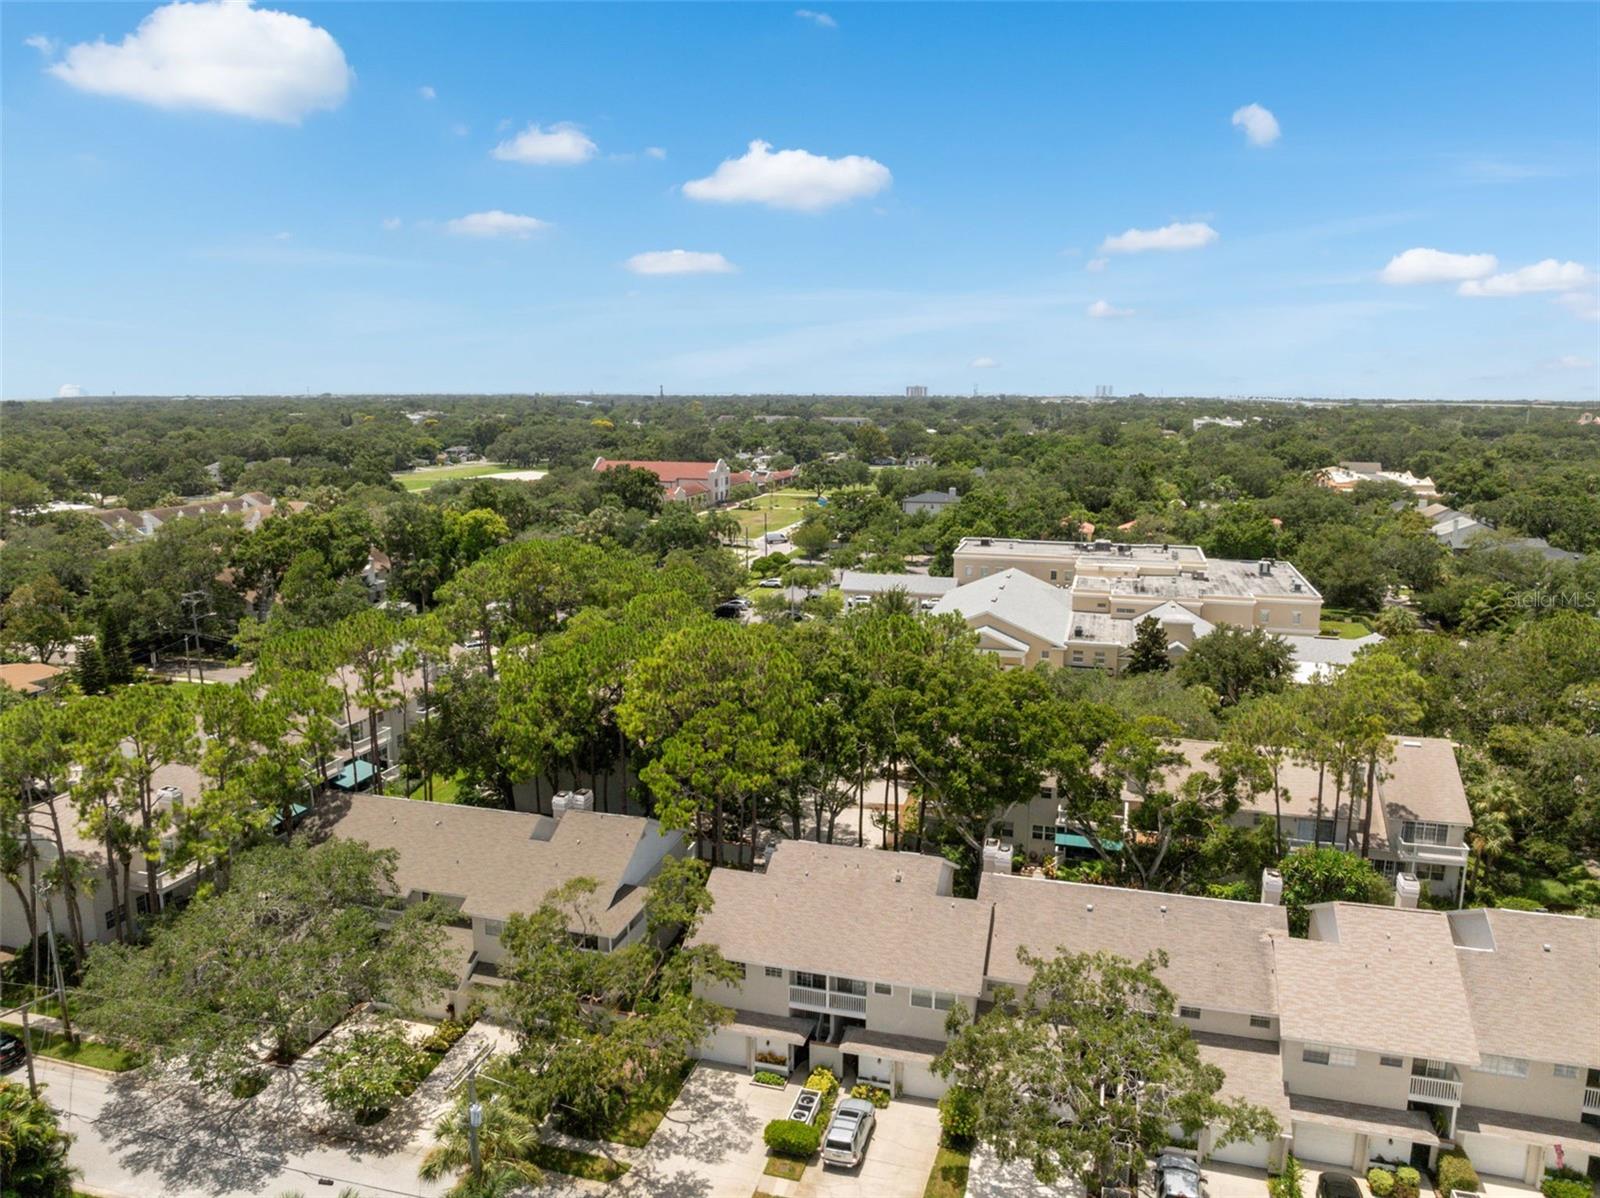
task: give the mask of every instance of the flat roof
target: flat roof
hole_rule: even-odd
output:
[[[901,574],[877,573],[846,570],[841,574],[840,589],[846,592],[861,594],[880,594],[900,590],[913,597],[940,597],[957,586],[957,580],[951,577],[937,577],[924,574],[905,573]]]
[[[1078,574],[1072,582],[1073,589],[1091,593],[1104,592],[1113,595],[1141,595],[1172,599],[1188,598],[1273,597],[1319,600],[1321,595],[1290,562],[1273,560],[1270,571],[1263,573],[1260,564],[1254,561],[1212,558],[1200,570],[1173,575],[1147,575],[1127,577]]]
[[[1073,559],[1081,557],[1154,562],[1175,562],[1189,566],[1206,563],[1206,556],[1198,546],[1173,544],[1064,541],[990,537],[963,537],[954,550],[955,554]]]

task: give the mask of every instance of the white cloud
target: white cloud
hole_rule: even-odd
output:
[[[640,275],[733,274],[737,268],[720,253],[675,250],[643,252],[630,257],[625,264],[627,270]]]
[[[893,182],[889,168],[871,158],[855,155],[834,159],[797,149],[773,152],[769,142],[754,140],[743,157],[724,160],[712,175],[683,184],[683,193],[693,200],[728,203],[755,202],[782,209],[818,211],[850,200],[875,195]]]
[[[273,235],[275,240],[282,242],[286,242],[293,239],[294,234],[289,231],[280,231]]]
[[[1089,305],[1085,313],[1092,318],[1099,319],[1124,318],[1134,316],[1134,309],[1118,308],[1102,299]]]
[[[1560,369],[1592,369],[1596,363],[1591,359],[1575,354],[1566,354],[1555,359],[1548,365]]]
[[[549,227],[549,223],[530,216],[513,214],[498,210],[492,210],[472,214],[447,221],[445,227],[452,234],[484,238],[505,237],[524,239]]]
[[[470,128],[467,124],[460,122],[452,124],[450,132],[457,137],[466,137],[470,132]]]
[[[1258,104],[1252,103],[1234,110],[1231,120],[1233,126],[1241,128],[1250,144],[1259,147],[1268,147],[1280,139],[1281,129],[1273,112]]]
[[[1101,256],[1089,259],[1085,264],[1085,270],[1091,272],[1098,273],[1105,270],[1109,261],[1106,257]]]
[[[173,109],[199,109],[295,125],[312,112],[337,108],[345,99],[353,74],[338,43],[328,32],[297,15],[249,6],[248,0],[209,0],[199,3],[170,3],[154,10],[120,43],[95,42],[72,45],[47,71],[77,89]]]
[[[644,153],[646,157],[658,160],[662,160],[667,157],[667,153],[664,148],[657,146],[650,146],[645,149]]]
[[[58,389],[56,398],[74,398],[81,397],[84,393],[82,386],[74,383],[64,383]]]
[[[1198,249],[1215,242],[1220,235],[1209,224],[1202,222],[1174,223],[1155,230],[1130,229],[1119,235],[1107,237],[1098,250],[1099,254],[1135,253],[1155,250],[1170,251]]]
[[[1408,285],[1459,281],[1477,279],[1492,274],[1499,264],[1494,254],[1459,254],[1428,248],[1411,248],[1393,257],[1380,274],[1382,281],[1391,285]]]
[[[497,145],[492,152],[493,157],[500,160],[532,165],[565,165],[580,164],[594,157],[598,150],[596,144],[582,132],[578,126],[568,122],[561,122],[544,129],[536,124],[531,124],[519,134]]]
[[[991,357],[981,356],[974,359],[970,364],[970,368],[983,369],[992,369],[999,368],[1002,363]]]
[[[381,226],[384,231],[394,231],[399,230],[402,226],[402,220],[398,217],[386,217],[381,222]]]
[[[57,50],[58,44],[55,39],[42,35],[31,35],[23,39],[23,44],[47,56],[53,58]]]
[[[436,89],[430,85],[423,85],[418,89],[418,93],[421,98],[430,101],[436,99],[437,95]]]
[[[828,29],[837,29],[837,22],[832,16],[824,12],[805,9],[799,9],[794,13],[797,18],[808,21],[820,27]]]
[[[1577,291],[1570,291],[1555,296],[1555,302],[1567,308],[1580,319],[1592,321],[1600,321],[1600,297],[1591,292]]]
[[[1547,259],[1514,271],[1485,278],[1474,278],[1462,283],[1457,292],[1463,296],[1484,297],[1507,297],[1543,292],[1570,292],[1589,286],[1594,282],[1594,276],[1582,265],[1573,261],[1559,262],[1554,259]]]

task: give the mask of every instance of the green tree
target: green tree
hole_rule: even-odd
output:
[[[1146,617],[1137,623],[1128,662],[1123,672],[1130,675],[1168,671],[1171,667],[1168,642],[1165,630],[1160,621],[1152,617]]]
[[[472,1173],[468,1126],[471,1115],[468,1096],[463,1093],[435,1128],[435,1146],[428,1151],[419,1168],[419,1178],[432,1183],[459,1173],[446,1198],[506,1198],[516,1191],[539,1182],[543,1172],[530,1160],[539,1143],[538,1122],[517,1109],[508,1095],[497,1088],[482,1096],[479,1106],[481,1121],[477,1130],[479,1170]]]
[[[68,1155],[74,1137],[61,1130],[57,1113],[46,1099],[33,1097],[25,1086],[9,1081],[0,1081],[0,1185],[6,1198],[70,1198],[74,1192],[72,1183],[79,1171],[69,1164]]]
[[[42,574],[31,581],[16,587],[0,607],[0,622],[5,644],[25,648],[39,661],[46,663],[71,639],[71,597],[53,574]]]
[[[1221,1144],[1276,1135],[1280,1129],[1269,1111],[1240,1099],[1222,1099],[1223,1071],[1200,1060],[1198,1047],[1176,1019],[1176,1000],[1157,972],[1167,963],[1163,954],[1135,964],[1106,952],[1037,958],[1022,950],[1018,957],[1034,974],[1020,996],[1006,988],[989,1011],[973,1020],[960,1007],[952,1014],[949,1044],[933,1064],[934,1071],[970,1096],[975,1113],[973,1138],[987,1146],[1001,1162],[1027,1161],[1041,1184],[1049,1185],[1064,1173],[1082,1176],[1089,1193],[1097,1193],[1103,1184],[1135,1184],[1150,1157],[1171,1141],[1174,1126],[1191,1136],[1210,1126]]]
[[[1259,629],[1245,629],[1223,624],[1210,633],[1197,639],[1178,667],[1179,678],[1186,686],[1201,685],[1213,691],[1224,706],[1232,706],[1247,697],[1282,690],[1292,676],[1293,652],[1283,638]]]
[[[375,1121],[415,1086],[424,1067],[421,1051],[410,1042],[402,1026],[389,1019],[356,1030],[319,1053],[312,1079],[325,1102],[335,1110],[348,1115],[361,1124]]]
[[[442,967],[444,910],[431,903],[409,904],[390,921],[383,915],[394,892],[395,854],[350,841],[333,840],[311,850],[302,844],[261,846],[238,856],[226,891],[199,894],[183,911],[152,928],[147,945],[97,945],[91,949],[85,975],[83,1023],[108,1040],[181,1063],[196,1081],[228,1087],[258,1073],[263,1045],[273,1063],[289,1063],[326,1028],[362,1003],[379,999],[407,1012],[444,990],[451,977]]]
[[[1382,904],[1393,900],[1391,888],[1370,862],[1343,850],[1332,848],[1299,848],[1283,858],[1279,866],[1283,880],[1283,901],[1288,913],[1291,935],[1306,936],[1309,925],[1309,908],[1315,904],[1339,901]]]
[[[1266,695],[1237,705],[1228,723],[1221,751],[1252,793],[1270,789],[1274,804],[1273,839],[1277,854],[1282,854],[1282,802],[1285,795],[1281,772],[1293,759],[1302,741],[1303,733],[1299,714],[1293,705],[1278,695]]]
[[[806,558],[816,558],[827,549],[833,538],[833,533],[826,518],[819,514],[810,515],[798,525],[791,534],[792,543]]]

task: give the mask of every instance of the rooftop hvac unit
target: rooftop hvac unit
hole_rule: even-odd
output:
[[[594,807],[594,796],[592,790],[585,788],[558,792],[552,797],[552,814],[557,817],[569,811],[592,811]]]
[[[985,841],[982,857],[982,871],[986,873],[997,873],[1010,874],[1012,870],[1013,850],[1011,845],[998,839],[989,839]]]
[[[1410,873],[1401,872],[1396,875],[1395,890],[1395,904],[1396,908],[1411,909],[1418,906],[1421,888],[1418,879]]]
[[[1261,904],[1273,906],[1281,905],[1283,886],[1283,881],[1281,873],[1275,869],[1268,868],[1263,871],[1261,887]]]
[[[1272,573],[1273,566],[1270,559],[1261,559],[1258,563],[1258,573],[1262,576],[1266,576]]]

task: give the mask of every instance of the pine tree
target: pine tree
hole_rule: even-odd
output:
[[[1132,674],[1167,671],[1171,666],[1167,636],[1161,623],[1153,617],[1148,616],[1138,622],[1125,673]]]
[[[92,643],[83,645],[78,652],[77,667],[79,685],[84,694],[101,694],[107,690],[107,679],[105,666],[102,654],[99,648]]]
[[[134,672],[121,619],[108,614],[102,621],[100,633],[99,650],[106,686],[125,685],[133,681]]]

